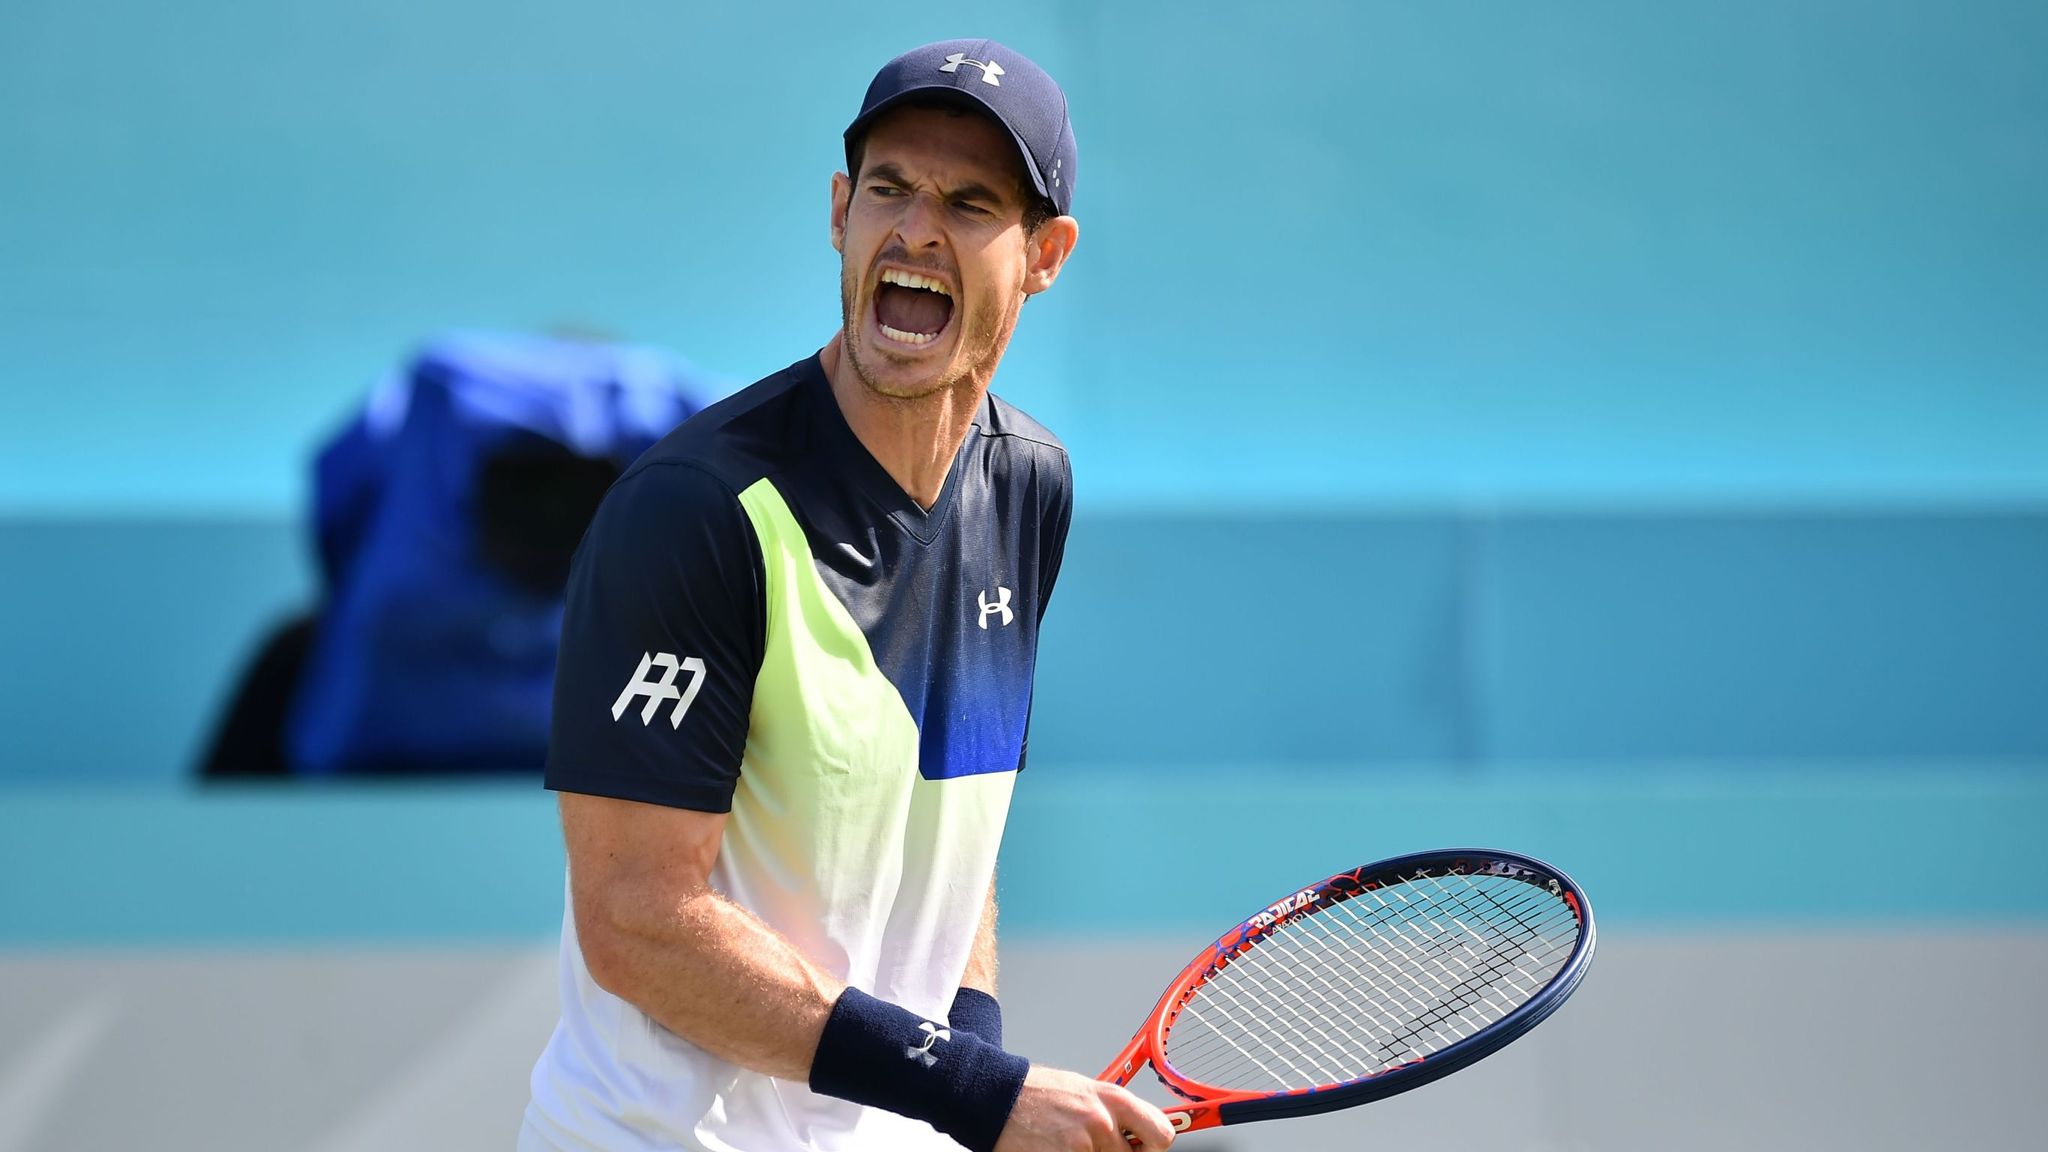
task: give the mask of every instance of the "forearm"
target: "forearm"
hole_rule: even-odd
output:
[[[963,987],[976,989],[992,997],[997,994],[997,964],[996,931],[998,914],[995,887],[992,879],[961,983]]]
[[[722,1060],[777,1078],[803,1082],[808,1078],[819,1037],[844,985],[809,962],[792,944],[745,909],[707,887],[683,897],[668,915],[637,919],[612,915],[601,926],[579,898],[577,920],[587,965],[600,986],[631,1003],[665,1027]]]
[[[561,801],[575,930],[587,970],[597,984],[721,1061],[783,1080],[806,1084],[819,1093],[925,1121],[974,1152],[993,1152],[1022,1089],[1029,1064],[968,1029],[956,1033],[907,1009],[847,986],[809,962],[790,941],[709,886],[727,816],[564,792]]]

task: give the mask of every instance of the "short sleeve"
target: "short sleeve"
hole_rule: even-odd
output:
[[[1055,484],[1049,485],[1041,510],[1038,615],[1042,621],[1061,567],[1073,509],[1072,477],[1069,456],[1063,451],[1058,453],[1058,465]]]
[[[1063,561],[1065,545],[1071,520],[1073,502],[1070,460],[1064,451],[1057,456],[1059,466],[1054,472],[1055,482],[1047,486],[1041,504],[1038,616],[1041,625]],[[1020,749],[1017,769],[1021,772],[1027,763],[1031,705],[1028,704],[1024,744]],[[1035,683],[1031,693],[1035,704]]]
[[[686,464],[660,463],[633,470],[609,491],[576,553],[568,587],[557,669],[545,783],[550,788],[711,812],[729,812],[745,745],[753,690],[762,660],[765,629],[762,558],[752,525],[731,489],[712,475]]]

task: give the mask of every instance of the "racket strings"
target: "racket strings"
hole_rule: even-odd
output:
[[[1350,1081],[1413,1061],[1449,1046],[1507,1015],[1540,991],[1568,960],[1580,932],[1573,908],[1547,890],[1516,879],[1492,876],[1418,877],[1335,903],[1271,931],[1199,985],[1168,1033],[1165,1060],[1178,1075],[1199,1083],[1228,1089],[1285,1090]]]
[[[1396,990],[1405,993],[1412,1020],[1406,1029],[1390,1028],[1380,1045],[1390,1067],[1452,1043],[1506,1014],[1541,987],[1543,980],[1528,980],[1530,963],[1569,955],[1569,937],[1560,948],[1531,947],[1543,934],[1520,917],[1520,911],[1542,906],[1541,891],[1523,886],[1517,905],[1486,901],[1518,919],[1523,932],[1511,934],[1493,931],[1499,924],[1485,921],[1478,930],[1468,922],[1486,897],[1484,891],[1450,893],[1440,882],[1433,882],[1440,913],[1452,923],[1411,907],[1417,903],[1396,888],[1393,900],[1370,916],[1360,916],[1354,907],[1340,904],[1336,910],[1372,934],[1377,944],[1410,949],[1417,961],[1407,970],[1388,971]],[[1425,1031],[1435,1038],[1435,1043],[1414,1043]],[[1410,912],[1420,919],[1403,920],[1395,912]],[[1575,922],[1568,909],[1560,909],[1560,917]]]
[[[1300,1032],[1291,1037],[1266,1037],[1258,1034],[1243,1021],[1256,1015],[1256,1006],[1246,1004],[1228,989],[1218,989],[1230,1002],[1230,1013],[1220,1021],[1199,1019],[1230,1047],[1264,1073],[1282,1083],[1299,1083],[1315,1074],[1313,1070],[1327,1065],[1331,1054],[1319,1041],[1330,1038]],[[1285,1066],[1287,1073],[1278,1072],[1254,1053],[1261,1050],[1274,1062]],[[1296,1042],[1297,1037],[1316,1050],[1312,1053]]]
[[[1442,999],[1421,1013],[1406,1030],[1389,1036],[1382,1046],[1397,1064],[1422,1053],[1413,1041],[1425,1031],[1451,1043],[1504,1015],[1539,990],[1543,981],[1530,981],[1526,965],[1530,960],[1547,958],[1547,951],[1532,951],[1530,945],[1544,938],[1543,933],[1521,916],[1520,911],[1478,891],[1477,895],[1509,918],[1518,931],[1510,931],[1497,920],[1484,922],[1487,929],[1498,929],[1491,939],[1465,925],[1456,915],[1450,917],[1456,931],[1429,921],[1439,932],[1421,942],[1403,938],[1438,969],[1432,974],[1426,964],[1418,969],[1436,980]],[[1475,969],[1472,940],[1480,940],[1487,948]]]
[[[1397,1066],[1428,1050],[1455,1042],[1509,1011],[1534,989],[1514,974],[1526,970],[1526,959],[1511,964],[1519,941],[1470,936],[1425,914],[1421,921],[1402,921],[1390,914],[1416,903],[1397,891],[1392,901],[1369,916],[1360,916],[1355,907],[1344,910],[1355,928],[1362,926],[1382,949],[1407,949],[1418,961],[1405,971],[1377,961],[1368,966],[1381,978],[1366,987],[1385,994],[1366,998],[1379,1004],[1382,1022],[1411,1018],[1407,1027],[1365,1032],[1375,1042],[1366,1045],[1366,1068]],[[1448,909],[1452,923],[1462,925],[1474,907],[1453,897]]]
[[[1472,973],[1468,964],[1462,972],[1452,972],[1439,961],[1439,971],[1432,972],[1426,964],[1409,973],[1392,970],[1366,956],[1369,972],[1362,982],[1353,979],[1349,991],[1383,1013],[1382,1019],[1399,1019],[1404,1013],[1420,1017],[1408,1037],[1390,1037],[1376,1048],[1352,1044],[1347,1062],[1327,1067],[1392,1066],[1406,1061],[1407,1038],[1424,1027],[1432,1030],[1445,1045],[1467,1033],[1446,1033],[1435,1026],[1448,1017],[1440,1011],[1432,1012],[1432,997],[1449,996],[1452,1003],[1462,1007],[1453,981],[1470,982]],[[1259,958],[1261,968],[1279,963],[1279,951],[1295,953],[1290,959],[1305,972],[1314,972],[1313,963],[1330,955],[1345,956],[1345,952],[1304,952],[1302,936],[1280,940],[1280,950]],[[1431,941],[1407,937],[1399,945],[1412,948],[1425,959],[1431,958]],[[1371,1036],[1368,1031],[1354,1038],[1362,1043]],[[1378,925],[1368,925],[1377,934]],[[1362,973],[1355,964],[1352,973]],[[1336,1018],[1343,1019],[1342,1009]]]
[[[1364,968],[1352,962],[1353,956],[1341,948],[1306,948],[1302,934],[1282,934],[1261,948],[1239,958],[1237,963],[1247,965],[1241,976],[1270,977],[1270,969],[1279,964],[1291,965],[1305,995],[1321,1003],[1307,1006],[1322,1010],[1325,1019],[1342,1019],[1353,1012],[1351,1001],[1362,1001],[1386,1020],[1429,1013],[1431,998],[1441,993],[1447,984],[1440,974],[1421,971],[1436,987],[1410,974],[1410,978],[1377,962],[1371,954],[1363,954]],[[1350,1063],[1357,1064],[1357,1046],[1331,1042],[1330,1033],[1311,1018],[1301,1034],[1321,1041],[1324,1052],[1333,1048],[1350,1056]],[[1227,1029],[1219,1029],[1241,1051],[1245,1042]],[[1300,922],[1310,933],[1321,926],[1313,918]],[[1229,993],[1234,1008],[1244,1008],[1244,997]],[[1446,1044],[1459,1037],[1438,1033]],[[1218,989],[1230,989],[1232,982],[1218,981]],[[1450,973],[1470,979],[1469,964],[1464,973]],[[1213,1025],[1207,1012],[1196,1016]],[[1255,1031],[1241,1021],[1239,1031]],[[1430,948],[1426,945],[1417,950],[1426,956]],[[1386,909],[1377,917],[1384,920]]]
[[[1411,1058],[1395,1037],[1378,1051],[1343,1042],[1346,1038],[1323,1026],[1332,1019],[1342,1021],[1346,1014],[1341,1008],[1333,1014],[1333,995],[1346,990],[1376,1004],[1385,1020],[1428,1012],[1428,999],[1448,987],[1441,973],[1427,973],[1432,981],[1400,980],[1401,973],[1376,962],[1368,965],[1379,978],[1358,979],[1363,970],[1352,964],[1350,975],[1338,966],[1324,964],[1319,974],[1312,963],[1294,975],[1308,974],[1311,978],[1303,982],[1315,1014],[1292,1022],[1293,1035],[1308,1038],[1308,1047],[1287,1040],[1277,1045],[1278,1061],[1253,1060],[1251,1065],[1280,1086],[1300,1086],[1306,1083],[1330,1083],[1364,1074],[1350,1069],[1394,1066]],[[1235,991],[1223,998],[1225,1012],[1236,1012],[1237,1016],[1219,1021],[1216,1012],[1194,1008],[1194,1016],[1212,1031],[1206,1049],[1175,1043],[1173,1064],[1185,1074],[1221,1046],[1242,1056],[1265,1047],[1263,1028],[1273,1027],[1271,988],[1256,1015],[1246,1012],[1247,997]],[[1301,940],[1289,937],[1281,949],[1248,953],[1236,962],[1246,966],[1238,979],[1264,977],[1268,986],[1282,950],[1300,952]],[[1442,1020],[1425,1018],[1420,1022],[1438,1038],[1435,1048],[1456,1041],[1477,1027],[1431,1028]],[[1504,1015],[1518,1002],[1487,998],[1494,1008],[1488,1019]],[[1477,972],[1480,981],[1501,974],[1504,966],[1497,963]],[[1311,952],[1306,960],[1317,963],[1327,957]],[[1451,989],[1452,1002],[1463,1008],[1470,1006],[1456,999],[1456,988]],[[1391,907],[1377,911],[1374,919],[1385,919]],[[1394,987],[1392,996],[1380,994],[1388,982]],[[1304,1061],[1304,1057],[1320,1054],[1324,1062]],[[1272,1066],[1275,1062],[1285,1065],[1286,1075]],[[1395,1055],[1386,1059],[1387,1049],[1395,1049]],[[1218,985],[1229,989],[1235,981]],[[1339,1074],[1327,1069],[1347,1069]],[[1219,1082],[1203,1075],[1205,1082]]]
[[[1457,914],[1473,911],[1459,902],[1448,909],[1449,928],[1425,912],[1419,913],[1434,932],[1424,937],[1420,925],[1390,917],[1382,918],[1401,945],[1411,949],[1421,962],[1414,971],[1434,981],[1438,991],[1455,997],[1455,989],[1468,986],[1473,976],[1472,957],[1477,950],[1474,940],[1488,948],[1483,959],[1494,962],[1527,944],[1533,934],[1513,909],[1490,900],[1496,907],[1504,909],[1524,931],[1514,935],[1501,930],[1488,939],[1485,931],[1474,930]],[[1380,924],[1363,922],[1349,905],[1340,905],[1338,910],[1378,935]],[[1490,931],[1500,926],[1488,921],[1481,926]],[[1394,895],[1405,903],[1412,903],[1398,890]]]

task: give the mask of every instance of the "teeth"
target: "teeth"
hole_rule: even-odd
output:
[[[917,273],[892,269],[885,269],[880,276],[881,282],[930,291],[950,297],[950,293],[942,283],[934,278]]]
[[[886,324],[879,324],[881,331],[892,340],[915,345],[921,345],[929,342],[936,338],[937,333],[914,333],[898,330]]]

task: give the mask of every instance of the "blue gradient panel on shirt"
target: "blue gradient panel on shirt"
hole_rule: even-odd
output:
[[[920,732],[919,774],[930,780],[1018,769],[1024,751],[1040,619],[1057,570],[1068,524],[1065,451],[1044,427],[990,395],[960,448],[937,502],[927,511],[908,498],[827,405],[820,404],[818,438],[812,448],[840,462],[840,471],[815,470],[776,478],[803,522],[819,575],[862,628],[879,667],[899,691]],[[808,386],[825,389],[822,374]]]

